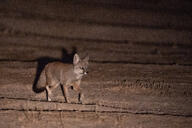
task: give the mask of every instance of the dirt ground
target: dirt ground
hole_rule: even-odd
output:
[[[109,127],[116,128],[180,128],[192,128],[192,123],[192,25],[191,9],[192,2],[188,0],[165,1],[161,0],[145,0],[136,2],[133,0],[97,0],[90,1],[86,0],[54,0],[56,1],[48,0],[2,0],[0,3],[0,128],[14,127],[19,128],[29,127],[34,128],[39,127],[54,128],[52,127],[71,128],[105,128]],[[78,52],[82,58],[88,53],[90,57],[89,74],[83,78],[81,85],[81,90],[84,96],[82,100],[82,104],[76,103],[78,99],[78,93],[70,89],[70,98],[74,103],[66,103],[62,94],[61,87],[54,90],[51,102],[46,101],[46,92],[37,93],[34,89],[34,83],[39,71],[48,63],[54,61],[61,61],[64,63],[72,63],[73,55]]]

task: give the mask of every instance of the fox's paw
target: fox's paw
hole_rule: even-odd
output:
[[[68,100],[65,102],[70,104],[73,103],[72,101]]]
[[[83,104],[84,96],[84,95],[85,94],[81,93],[80,92],[78,100],[80,104]]]
[[[51,101],[51,98],[49,96],[47,100],[50,101]]]
[[[65,99],[65,103],[71,103],[71,100],[70,102],[69,98],[66,97]]]

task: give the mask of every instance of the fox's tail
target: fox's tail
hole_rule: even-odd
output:
[[[46,79],[45,70],[43,70],[40,75],[39,78],[38,77],[34,86],[34,90],[37,92],[40,92],[45,90],[46,83]]]

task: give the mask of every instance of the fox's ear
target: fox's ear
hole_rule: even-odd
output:
[[[88,63],[89,60],[89,56],[86,56],[83,60],[84,62]]]
[[[89,61],[89,56],[86,56],[84,59],[84,61]]]
[[[73,63],[75,66],[78,62],[79,64],[80,59],[79,55],[76,53],[74,56],[73,61]]]

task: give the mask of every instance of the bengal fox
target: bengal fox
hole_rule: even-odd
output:
[[[80,97],[80,85],[82,77],[87,74],[88,62],[89,58],[88,56],[81,60],[78,54],[75,54],[73,58],[73,64],[65,64],[61,62],[56,62],[48,63],[43,70],[38,81],[36,86],[38,90],[39,89],[45,89],[47,93],[47,100],[51,102],[51,98],[50,97],[52,93],[52,90],[61,85],[64,93],[64,97],[66,102],[70,103],[68,92],[68,88],[72,86],[75,91],[78,91]],[[79,97],[79,102],[81,102],[80,99]]]

